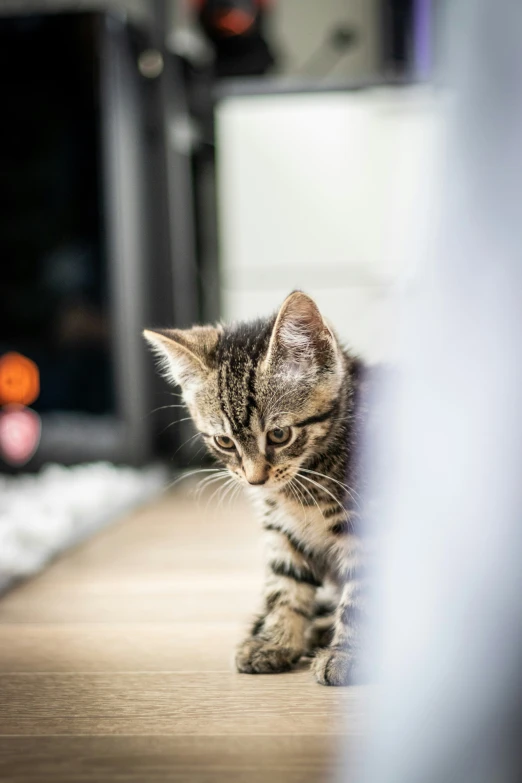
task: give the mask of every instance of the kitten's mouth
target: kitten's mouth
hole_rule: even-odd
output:
[[[287,472],[283,474],[277,472],[269,475],[262,480],[256,481],[249,481],[247,477],[242,473],[233,471],[233,474],[236,479],[248,487],[261,490],[268,492],[280,491],[285,487],[291,484],[295,474],[291,472]]]
[[[261,489],[268,491],[280,491],[291,483],[293,477],[290,475],[286,475],[284,476],[269,476],[266,481],[258,484],[253,484],[250,486],[256,486]]]
[[[263,490],[267,492],[281,489],[291,481],[291,478],[277,479],[271,475],[262,481],[250,481],[244,476],[240,476],[239,481],[243,484],[254,489]]]

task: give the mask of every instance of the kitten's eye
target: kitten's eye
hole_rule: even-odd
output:
[[[291,434],[291,427],[284,427],[282,428],[276,428],[272,430],[267,433],[267,440],[271,443],[275,445],[280,445],[284,444],[290,440]]]
[[[215,436],[214,440],[219,447],[226,450],[230,450],[235,449],[235,443],[230,437],[226,436]]]

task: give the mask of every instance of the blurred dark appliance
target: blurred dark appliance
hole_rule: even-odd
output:
[[[422,80],[430,78],[433,68],[436,4],[435,0],[381,0],[381,68],[385,75],[392,76],[407,77]]]
[[[265,38],[264,25],[267,8],[267,0],[191,0],[197,9],[198,21],[206,36],[215,49],[215,77],[233,77],[261,75],[267,72],[275,63],[274,56]]]
[[[40,394],[32,406],[42,419],[41,444],[31,464],[52,460],[67,462],[103,458],[138,463],[149,456],[151,437],[144,417],[148,410],[140,330],[145,321],[143,173],[143,103],[132,30],[120,20],[102,13],[28,15],[0,18],[0,93],[2,97],[0,224],[0,356],[16,351],[34,362],[40,373]]]

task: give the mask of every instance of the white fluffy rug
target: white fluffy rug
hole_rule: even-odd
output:
[[[160,467],[141,469],[115,466],[106,462],[69,467],[52,464],[42,469],[40,473],[12,477],[0,476],[0,592],[13,581],[36,573],[57,553],[87,537],[125,512],[160,492],[166,481],[166,472]]]

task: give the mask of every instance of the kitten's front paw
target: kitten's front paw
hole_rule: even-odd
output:
[[[347,650],[332,648],[326,648],[318,652],[312,663],[312,670],[318,683],[330,686],[344,686],[352,684],[355,664],[353,653]]]
[[[277,673],[288,671],[295,665],[301,656],[301,653],[292,648],[279,646],[258,638],[249,638],[240,645],[236,654],[236,667],[239,672],[252,674]]]

